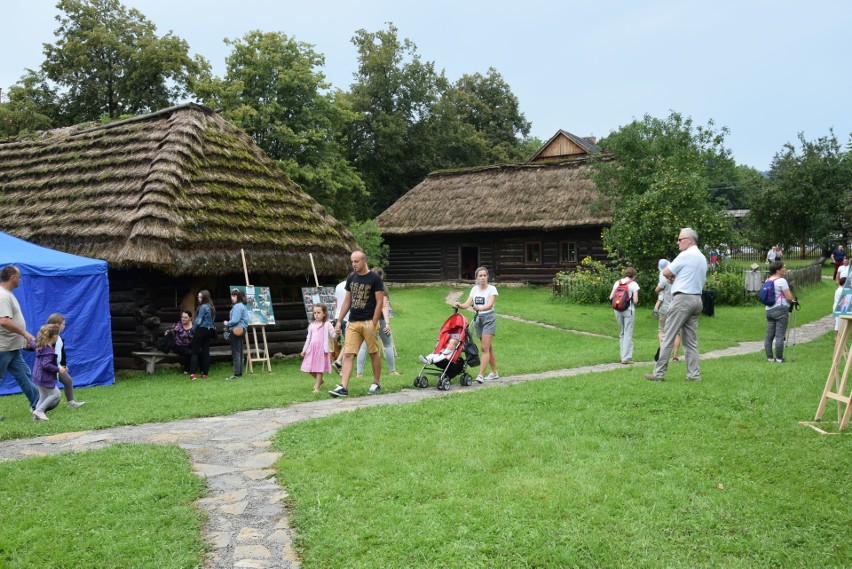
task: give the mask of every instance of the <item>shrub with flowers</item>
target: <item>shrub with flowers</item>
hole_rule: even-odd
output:
[[[554,295],[579,304],[598,304],[607,302],[615,280],[621,277],[621,270],[617,267],[607,267],[602,262],[594,260],[590,257],[585,257],[575,270],[563,271],[556,274],[554,286]]]

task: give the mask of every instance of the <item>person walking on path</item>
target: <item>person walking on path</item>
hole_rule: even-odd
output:
[[[379,336],[382,343],[385,355],[388,365],[388,371],[389,375],[397,376],[402,375],[396,370],[395,363],[395,348],[391,334],[389,321],[393,316],[393,310],[389,298],[388,288],[385,285],[384,297],[382,309],[382,317],[379,323]],[[356,374],[358,378],[362,377],[367,351],[366,343],[362,343],[356,359]],[[381,267],[375,267],[371,270],[384,279],[384,272]]]
[[[676,336],[680,331],[686,360],[688,381],[700,381],[700,372],[697,335],[698,327],[698,320],[702,310],[702,291],[705,283],[708,266],[706,258],[697,247],[698,235],[692,228],[682,228],[676,242],[681,253],[662,272],[667,277],[676,276],[672,286],[672,300],[667,317],[659,359],[656,363],[653,373],[644,375],[647,380],[664,381]]]
[[[619,326],[620,359],[621,363],[627,365],[632,364],[633,348],[633,333],[635,322],[635,306],[638,302],[638,292],[641,286],[635,281],[637,274],[636,268],[628,267],[624,272],[624,277],[615,281],[609,299],[613,301],[615,319]]]
[[[832,252],[831,257],[834,264],[834,273],[833,278],[837,281],[837,275],[839,267],[843,265],[843,262],[846,257],[846,254],[843,245],[839,244],[836,249]]]
[[[496,288],[488,283],[489,273],[485,267],[478,267],[475,273],[477,284],[473,287],[467,300],[463,303],[455,302],[454,307],[465,309],[471,307],[477,313],[474,321],[477,335],[481,343],[481,361],[479,373],[476,379],[477,383],[482,383],[486,380],[494,380],[500,377],[496,365],[496,358],[493,347],[493,338],[496,333],[496,317],[494,309],[494,304],[499,293]],[[484,377],[482,377],[489,365],[493,371]]]
[[[766,306],[765,312],[766,316],[767,328],[764,344],[765,351],[768,362],[783,363],[784,340],[791,308],[797,302],[790,290],[789,285],[784,276],[786,270],[782,261],[775,261],[768,266],[770,275],[766,282],[773,282],[775,297],[775,303],[771,306]],[[773,353],[773,341],[775,349]]]
[[[13,265],[6,265],[0,272],[0,379],[8,371],[13,377],[29,403],[31,410],[35,408],[39,398],[38,393],[32,382],[31,370],[22,357],[21,350],[30,343],[35,342],[35,338],[26,329],[26,323],[19,303],[12,291],[20,285],[21,277],[20,269]]]
[[[35,346],[36,359],[32,377],[39,394],[39,398],[36,407],[32,412],[35,421],[49,421],[45,411],[55,408],[59,402],[61,395],[56,385],[59,369],[56,350],[54,346],[59,335],[59,327],[55,324],[46,324],[39,329]]]
[[[348,397],[348,384],[353,371],[356,355],[362,342],[367,342],[367,350],[372,362],[373,374],[373,382],[368,391],[371,395],[380,392],[381,361],[377,346],[378,334],[378,324],[381,317],[384,298],[384,283],[380,276],[368,269],[366,256],[363,251],[357,250],[351,254],[351,261],[354,272],[347,279],[345,287],[346,293],[341,309],[339,318],[335,326],[335,332],[340,334],[342,325],[341,321],[348,313],[349,317],[344,345],[344,356],[341,383],[328,393],[335,397]]]
[[[64,315],[55,312],[48,317],[47,324],[52,324],[58,326],[58,333],[54,348],[57,356],[57,364],[59,367],[57,378],[62,385],[66,396],[68,406],[73,409],[77,409],[85,405],[85,402],[79,402],[75,400],[73,386],[73,378],[70,376],[64,340],[60,337],[66,326],[66,321]]]
[[[306,340],[301,353],[303,360],[300,370],[315,377],[313,393],[318,393],[321,386],[324,382],[323,375],[330,372],[331,341],[338,336],[329,320],[328,310],[325,304],[314,304],[312,312],[314,320],[309,325]]]
[[[245,342],[244,337],[247,332],[249,318],[248,311],[245,305],[245,295],[243,291],[239,289],[232,289],[231,294],[232,306],[228,320],[224,322],[225,331],[231,347],[233,370],[233,374],[225,380],[241,379],[243,371],[244,347]],[[242,333],[238,335],[234,330],[241,327]]]

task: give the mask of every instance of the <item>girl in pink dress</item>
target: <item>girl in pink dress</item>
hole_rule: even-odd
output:
[[[318,394],[320,386],[324,383],[323,374],[330,372],[330,362],[331,342],[336,336],[334,328],[329,321],[327,307],[323,304],[315,304],[312,311],[314,319],[309,326],[306,341],[300,356],[304,358],[300,370],[309,373],[316,378],[313,392]]]

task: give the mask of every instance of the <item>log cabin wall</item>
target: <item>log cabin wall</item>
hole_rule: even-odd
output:
[[[388,235],[385,240],[389,247],[389,261],[385,271],[387,281],[405,283],[471,280],[473,278],[462,278],[466,268],[462,266],[462,250],[475,250],[478,254],[478,262],[474,265],[487,267],[495,281],[549,284],[557,272],[573,268],[586,256],[605,262],[608,258],[601,237],[601,226],[565,229],[558,231],[511,231],[488,233],[449,234],[408,236]],[[572,260],[563,259],[567,250],[573,252]]]
[[[241,274],[227,275],[219,277],[171,277],[159,271],[145,270],[109,270],[111,320],[115,368],[120,369],[144,369],[144,363],[132,356],[133,351],[157,350],[157,342],[164,332],[178,321],[181,309],[188,308],[195,314],[195,297],[201,288],[210,290],[216,310],[215,320],[219,334],[211,343],[211,347],[228,345],[222,336],[222,322],[228,318],[231,306],[229,286],[244,283],[245,277]],[[271,287],[276,325],[266,327],[267,342],[270,353],[296,354],[300,352],[304,343],[308,324],[305,313],[300,287],[314,285],[274,275],[257,275],[256,285]],[[340,281],[339,277],[320,278],[324,286],[334,286]],[[260,333],[257,339],[262,343]]]

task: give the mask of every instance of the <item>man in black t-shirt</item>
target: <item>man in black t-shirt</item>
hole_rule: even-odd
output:
[[[346,295],[341,307],[340,316],[335,326],[335,331],[339,334],[341,330],[341,322],[348,311],[349,315],[345,340],[341,384],[329,392],[333,397],[348,397],[348,386],[354,365],[355,357],[362,343],[366,342],[372,364],[374,380],[367,393],[374,394],[380,391],[381,360],[378,350],[378,324],[381,317],[384,298],[384,284],[380,276],[368,269],[366,256],[363,251],[357,250],[351,254],[351,261],[354,272],[346,281]]]

